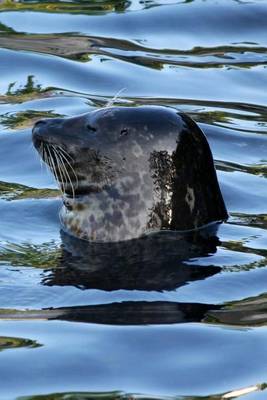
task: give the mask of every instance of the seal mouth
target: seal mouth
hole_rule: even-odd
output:
[[[71,156],[63,147],[58,144],[48,143],[43,140],[38,139],[38,146],[36,146],[41,157],[43,161],[49,168],[53,174],[60,189],[64,195],[71,193],[73,198],[75,196],[75,192],[78,187],[78,177],[74,168],[74,160]]]
[[[87,182],[83,185],[79,178],[79,174],[75,168],[75,161],[65,148],[60,145],[56,143],[47,142],[44,140],[36,138],[35,141],[35,145],[42,160],[49,168],[53,174],[60,190],[64,196],[74,198],[78,196],[90,195],[92,193],[98,193],[103,190],[103,186],[96,183],[91,183]]]

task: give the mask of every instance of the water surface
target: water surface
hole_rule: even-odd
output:
[[[267,202],[267,107],[266,92],[267,38],[266,33],[267,5],[265,1],[204,0],[178,1],[172,0],[92,1],[0,1],[0,319],[0,399],[6,399],[165,399],[178,400],[217,399],[241,397],[245,400],[266,399],[267,363],[266,327],[267,291]],[[166,247],[153,251],[140,270],[114,252],[113,265],[101,263],[101,270],[89,271],[82,261],[70,260],[63,251],[58,214],[61,202],[53,177],[41,165],[31,142],[31,127],[38,118],[76,115],[104,105],[122,89],[115,104],[126,105],[154,104],[171,106],[187,113],[198,122],[207,136],[213,152],[220,184],[230,215],[228,222],[222,225],[217,233],[218,241],[210,246],[184,256],[172,254]],[[252,386],[251,393],[233,391]],[[109,260],[110,248],[102,257]]]

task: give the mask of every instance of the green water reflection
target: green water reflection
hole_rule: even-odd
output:
[[[0,6],[0,10],[11,11],[25,11],[29,10],[58,13],[62,12],[77,13],[83,13],[94,14],[100,12],[110,12],[114,11],[121,12],[125,11],[128,7],[131,1],[121,0],[104,0],[76,1],[74,0],[70,2],[60,1],[52,1],[32,2],[12,0],[2,0]]]
[[[40,268],[49,268],[57,266],[59,262],[61,255],[61,250],[56,242],[50,242],[48,243],[44,243],[39,245],[26,243],[18,244],[7,243],[0,246],[0,265],[5,264],[14,266],[19,267],[17,266]]]
[[[8,337],[0,336],[0,352],[6,350],[21,348],[25,347],[28,348],[36,348],[42,346],[39,344],[35,341],[28,339],[19,338],[13,337]]]
[[[137,394],[128,394],[121,392],[99,393],[74,392],[62,393],[56,393],[44,395],[18,397],[17,400],[219,400],[239,398],[243,397],[243,395],[247,393],[251,393],[259,391],[263,391],[267,388],[267,384],[263,383],[254,386],[237,390],[230,392],[225,393],[206,396],[176,396],[172,397],[166,396],[153,396]]]
[[[57,197],[60,195],[59,191],[55,189],[38,189],[15,183],[3,182],[0,181],[0,198],[6,200],[11,200],[34,199],[47,199]]]

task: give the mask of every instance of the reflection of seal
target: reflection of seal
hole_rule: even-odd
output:
[[[108,291],[119,291],[117,290],[154,292],[172,291],[190,282],[205,279],[221,271],[221,267],[210,265],[199,265],[195,261],[192,265],[189,260],[207,257],[216,252],[219,241],[214,230],[210,227],[193,232],[182,233],[170,232],[147,235],[137,239],[112,243],[90,243],[75,238],[62,231],[62,254],[60,258],[60,264],[51,269],[44,278],[43,283],[47,285],[74,286],[84,289],[94,289]]]
[[[73,307],[65,309],[56,309],[45,311],[46,316],[41,312],[40,316],[74,321],[97,323],[126,325],[141,324],[166,324],[182,322],[197,322],[202,320],[208,310],[215,310],[221,307],[216,305],[196,303],[179,303],[177,289],[182,286],[194,282],[201,287],[200,281],[221,272],[221,267],[210,265],[209,261],[203,264],[203,257],[209,257],[215,253],[219,241],[215,235],[218,225],[213,225],[196,231],[183,233],[170,232],[147,235],[134,240],[106,243],[85,242],[61,231],[62,245],[62,253],[58,264],[47,270],[42,282],[43,285],[54,286],[74,286],[80,290],[91,289],[98,290],[92,295],[95,304],[99,295],[104,298],[106,303],[109,298],[109,303],[96,306],[91,304],[83,307]],[[201,263],[196,262],[200,257]],[[99,294],[104,290],[106,294]]]
[[[101,241],[117,241],[135,238],[152,231],[165,230],[192,230],[215,221],[221,221],[227,219],[227,212],[220,191],[209,146],[204,135],[193,120],[171,108],[145,106],[141,107],[116,107],[104,108],[73,118],[42,120],[37,122],[33,130],[33,142],[43,159],[51,168],[64,194],[64,205],[60,216],[66,230],[79,238]]]

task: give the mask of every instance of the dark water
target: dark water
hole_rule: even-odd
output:
[[[263,0],[179,1],[172,0],[94,1],[0,1],[0,299],[0,399],[188,399],[222,399],[237,397],[246,400],[266,399],[267,363],[267,183],[267,69],[267,2]],[[82,261],[67,260],[62,251],[58,213],[60,199],[51,175],[41,168],[38,157],[31,144],[31,126],[38,118],[75,115],[104,105],[123,87],[116,104],[152,104],[169,105],[186,112],[199,122],[207,136],[214,154],[220,183],[230,215],[229,221],[222,225],[218,233],[219,242],[207,248],[176,257],[164,246],[160,249],[143,243],[136,253],[143,256],[143,268],[136,268],[131,257],[122,259],[119,251],[105,250],[102,263],[89,273]],[[250,394],[229,392],[255,385]]]

